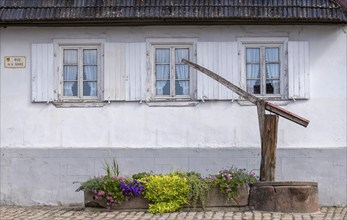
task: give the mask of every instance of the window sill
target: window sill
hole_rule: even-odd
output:
[[[152,107],[194,107],[198,105],[200,103],[197,101],[149,101],[145,102],[147,106]]]
[[[74,102],[69,102],[65,101],[59,102],[53,102],[54,105],[58,108],[91,108],[102,107],[106,105],[106,103],[98,100],[99,101],[92,101]]]
[[[266,101],[270,102],[279,106],[286,106],[292,101],[290,100],[279,100],[263,99]],[[237,103],[241,106],[254,106],[254,104],[249,101],[245,100],[237,100]]]

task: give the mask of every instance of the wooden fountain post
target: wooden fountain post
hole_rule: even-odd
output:
[[[301,117],[278,106],[257,97],[243,90],[217,74],[197,64],[187,60],[183,58],[182,62],[203,73],[220,83],[250,102],[257,106],[258,117],[261,142],[261,154],[260,177],[260,181],[275,181],[276,159],[277,136],[278,122],[278,115],[285,118],[305,127],[309,124],[309,120]],[[276,115],[265,114],[265,110],[273,113]]]

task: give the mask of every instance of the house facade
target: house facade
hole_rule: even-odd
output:
[[[233,166],[259,172],[260,162],[260,139],[256,107],[213,80],[182,63],[181,59],[188,59],[217,73],[248,92],[265,99],[310,120],[310,125],[306,128],[280,118],[278,132],[276,181],[317,181],[319,189],[319,204],[324,205],[346,205],[347,191],[346,101],[347,47],[347,12],[344,2],[330,0],[278,1],[140,1],[80,0],[10,1],[2,0],[0,4],[0,61],[1,173],[1,204],[32,205],[42,204],[57,205],[79,204],[83,202],[83,194],[75,192],[79,182],[104,173],[103,163],[116,157],[122,176],[142,172],[162,173],[177,170],[199,171],[204,175],[217,172],[224,167]]]

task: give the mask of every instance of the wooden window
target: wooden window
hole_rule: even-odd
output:
[[[101,77],[100,64],[100,46],[74,46],[61,46],[61,65],[60,72],[61,70],[60,91],[60,96],[62,100],[98,100],[100,96],[100,81]]]
[[[263,37],[255,38],[250,37],[250,38],[238,38],[240,52],[241,70],[241,86],[248,92],[257,96],[268,99],[281,100],[288,98],[288,76],[287,72],[288,66],[288,62],[287,49],[288,39],[284,37]]]
[[[191,93],[191,77],[190,70],[189,66],[181,62],[182,59],[190,59],[190,47],[184,46],[156,46],[154,49],[154,80],[155,96],[161,98],[170,97],[185,98],[189,98]]]
[[[280,47],[272,46],[262,46],[258,47],[250,46],[246,46],[246,63],[245,61],[246,67],[246,84],[247,92],[258,95],[264,95],[262,96],[271,95],[281,95],[281,70],[280,51]]]

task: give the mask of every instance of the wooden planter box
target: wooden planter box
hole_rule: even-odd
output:
[[[248,186],[239,189],[239,193],[232,200],[228,200],[226,195],[220,192],[218,188],[212,188],[207,195],[205,207],[207,208],[222,207],[233,207],[248,206],[248,202],[249,190]],[[112,209],[121,210],[131,210],[148,209],[149,202],[144,197],[140,195],[141,196],[134,197],[130,200]],[[107,206],[105,200],[95,199],[95,193],[88,191],[84,191],[84,201],[85,207],[104,208]],[[192,208],[192,205],[186,205],[185,208]],[[201,208],[201,205],[196,207]]]

